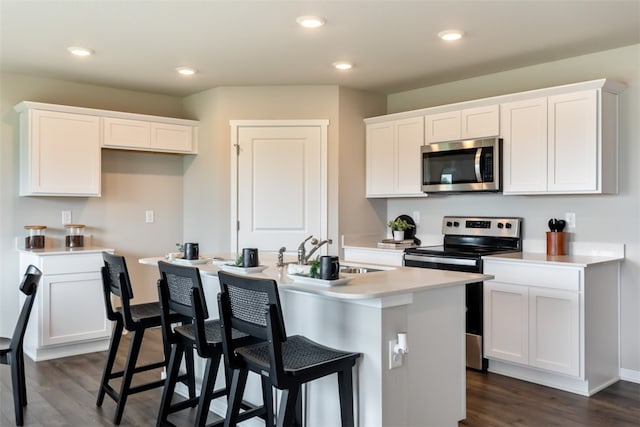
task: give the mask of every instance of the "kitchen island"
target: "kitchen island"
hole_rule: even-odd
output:
[[[456,426],[466,415],[465,342],[465,284],[491,278],[486,275],[404,267],[375,266],[381,271],[350,275],[351,280],[343,286],[327,286],[293,282],[283,271],[275,266],[276,255],[260,253],[261,262],[268,267],[254,276],[272,278],[278,281],[288,335],[301,334],[322,344],[349,351],[361,352],[364,356],[358,361],[354,375],[355,411],[358,426]],[[312,383],[304,391],[306,425],[319,427],[340,425],[337,381],[335,374]],[[215,313],[219,265],[199,264],[210,314]],[[400,332],[407,333],[409,353],[403,357],[401,366],[390,369],[390,348]],[[246,396],[249,401],[260,402],[259,379],[250,377]],[[218,413],[224,412],[227,403],[220,399],[211,406]],[[155,265],[160,258],[140,259],[143,264]]]

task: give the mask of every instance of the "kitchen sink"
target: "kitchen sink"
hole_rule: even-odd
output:
[[[388,269],[374,268],[366,266],[344,265],[340,265],[340,273],[349,274],[363,274],[375,272],[384,271]]]

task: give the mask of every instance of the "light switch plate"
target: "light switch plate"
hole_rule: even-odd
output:
[[[63,210],[61,216],[62,225],[72,224],[72,215],[70,210]]]
[[[394,349],[398,342],[396,338],[395,340],[391,340],[388,342],[389,346],[389,354],[388,352],[389,360],[389,370],[401,367],[403,363],[403,356],[394,353]]]
[[[145,213],[145,222],[148,223],[154,223],[154,211],[152,210],[146,210]]]
[[[576,214],[572,212],[568,212],[566,213],[565,214],[565,219],[567,228],[572,231],[575,230],[576,224]]]

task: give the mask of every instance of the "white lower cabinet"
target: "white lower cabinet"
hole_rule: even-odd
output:
[[[485,284],[485,349],[486,357],[499,359],[575,376],[580,375],[579,340],[579,298],[577,292],[515,285],[491,281]]]
[[[484,272],[496,278],[484,282],[484,352],[489,361],[490,371],[589,396],[619,379],[618,342],[618,279],[619,263],[613,262],[590,265],[560,265],[556,263],[533,263],[484,259]]]
[[[33,308],[24,342],[24,351],[32,359],[36,361],[106,350],[111,331],[111,323],[106,317],[100,270],[103,264],[101,251],[59,253],[51,254],[20,251],[20,271],[24,272],[30,263],[42,270],[43,274],[37,292],[36,302]]]
[[[578,292],[543,288],[531,287],[528,295],[529,309],[529,365],[535,367],[573,376],[580,377],[580,297]]]

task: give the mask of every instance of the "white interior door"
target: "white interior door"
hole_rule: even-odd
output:
[[[238,251],[245,247],[256,247],[262,251],[276,251],[284,245],[288,252],[295,252],[300,242],[311,234],[319,239],[327,237],[327,165],[326,132],[328,121],[232,121],[232,170],[232,211],[232,225],[238,231],[232,234],[232,251]]]

